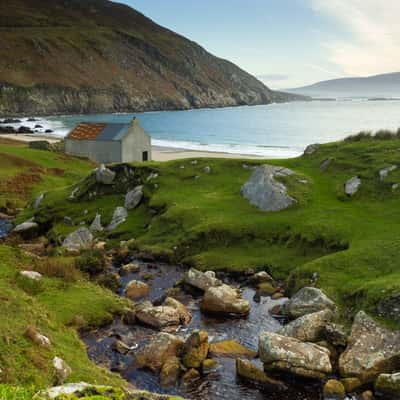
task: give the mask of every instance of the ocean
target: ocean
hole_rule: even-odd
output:
[[[138,117],[144,129],[150,133],[153,145],[158,146],[195,150],[233,153],[247,155],[257,155],[269,158],[285,158],[299,156],[306,146],[312,143],[322,143],[339,140],[362,130],[396,129],[400,128],[400,100],[371,101],[364,99],[302,102],[214,109],[206,109],[183,111],[167,111],[125,114],[76,115],[49,117],[38,122],[45,128],[53,129],[56,135],[64,136],[78,123],[83,121],[94,122],[129,122],[134,116]]]

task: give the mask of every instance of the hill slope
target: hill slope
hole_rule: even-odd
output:
[[[312,85],[293,89],[288,89],[289,92],[312,96],[321,96],[362,97],[400,97],[400,72],[396,72],[390,73],[367,77],[335,79],[316,83]]]
[[[0,3],[0,114],[37,113],[72,113],[134,111],[162,109],[180,109],[268,103],[292,99],[296,96],[271,91],[255,78],[231,63],[213,56],[197,44],[158,25],[140,13],[126,6],[105,0],[13,0]]]

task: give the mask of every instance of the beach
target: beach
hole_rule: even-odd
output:
[[[221,158],[238,159],[242,158],[247,159],[262,159],[262,157],[254,155],[231,154],[231,153],[189,150],[170,147],[152,146],[152,161],[167,161],[190,158]],[[51,143],[57,143],[60,139],[54,136],[37,134],[0,134],[0,141],[5,142],[11,142],[25,144],[34,141],[45,140]]]

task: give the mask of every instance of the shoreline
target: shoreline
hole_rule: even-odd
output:
[[[215,158],[238,159],[253,159],[260,160],[265,159],[265,157],[254,155],[238,154],[223,152],[216,152],[196,150],[190,150],[181,148],[152,145],[152,160],[161,162],[168,161],[191,158]],[[30,141],[45,140],[51,143],[57,143],[62,139],[51,135],[41,134],[0,134],[0,139],[3,143],[7,142],[11,143],[12,142],[22,144],[29,144]]]

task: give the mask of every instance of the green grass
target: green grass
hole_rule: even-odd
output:
[[[1,181],[0,192],[0,208],[7,210],[25,206],[27,202],[33,199],[41,193],[56,188],[68,186],[85,176],[93,168],[93,164],[87,161],[69,157],[59,153],[31,149],[25,146],[17,146],[6,144],[0,144],[0,177]],[[20,176],[22,174],[30,175],[28,179],[21,181]]]
[[[400,165],[400,141],[396,139],[380,140],[369,137],[324,145],[315,154],[294,159],[269,161],[293,169],[297,174],[284,179],[290,193],[299,203],[293,207],[280,212],[264,213],[249,204],[240,194],[240,189],[251,174],[251,170],[243,168],[243,163],[260,164],[268,161],[214,159],[202,159],[194,166],[189,159],[164,163],[136,164],[136,171],[145,177],[144,169],[150,167],[158,171],[160,177],[145,184],[146,200],[138,209],[130,212],[128,220],[113,233],[113,243],[133,239],[133,248],[164,256],[172,262],[183,262],[204,269],[221,269],[238,272],[251,268],[256,269],[267,268],[277,278],[288,279],[290,289],[294,290],[309,281],[313,272],[319,272],[318,284],[340,303],[350,315],[361,307],[373,313],[378,301],[390,293],[400,290],[400,262],[397,257],[399,244],[398,237],[400,230],[400,191],[392,191],[392,184],[400,183],[400,169],[392,172],[384,182],[379,181],[378,170],[392,164]],[[67,202],[66,198],[71,188],[58,190],[50,194],[38,216],[54,222],[50,234],[60,239],[70,230],[62,221],[62,216],[67,215],[79,221],[92,219],[99,209],[104,217],[104,222],[109,222],[114,208],[122,204],[128,184],[93,201]],[[344,182],[355,175],[361,176],[362,185],[358,193],[352,198],[345,197],[343,189]],[[324,171],[320,170],[321,161],[332,158],[332,164]],[[206,164],[211,167],[210,175],[202,172]],[[89,211],[88,218],[82,215],[83,208]],[[89,179],[83,185],[91,186],[94,182]],[[305,179],[308,183],[299,182]]]
[[[84,381],[94,383],[123,384],[121,379],[90,362],[87,356],[85,348],[73,327],[68,326],[74,316],[81,315],[90,325],[96,325],[110,319],[112,313],[120,312],[124,306],[124,302],[112,293],[84,280],[68,283],[61,279],[46,277],[34,290],[17,276],[17,270],[33,265],[31,260],[11,247],[0,245],[0,296],[2,315],[0,326],[0,364],[3,371],[2,380],[12,385],[41,388],[55,383],[51,365],[52,358],[57,355],[63,358],[70,366],[73,372],[69,378],[69,382]],[[50,349],[42,349],[23,336],[28,325],[35,325],[40,332],[50,338],[52,345]]]

